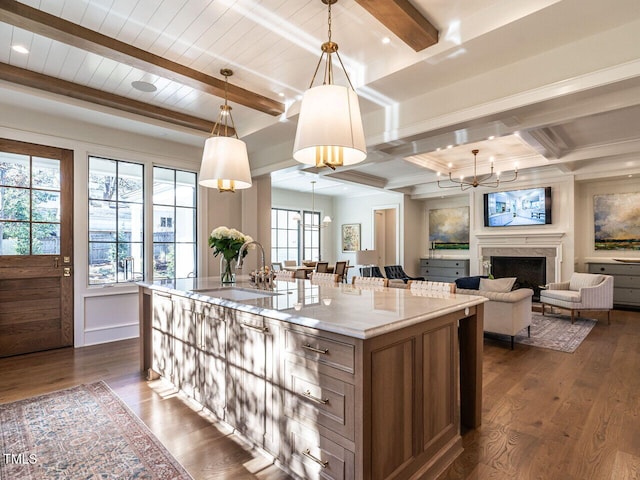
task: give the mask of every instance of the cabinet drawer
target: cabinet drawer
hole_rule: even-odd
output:
[[[588,263],[588,269],[589,273],[598,273],[612,275],[636,275],[640,276],[640,264],[635,265],[633,264],[619,264],[597,263]]]
[[[351,344],[341,342],[324,337],[288,329],[285,334],[285,344],[286,352],[309,360],[348,372],[353,374],[355,369],[355,346]]]
[[[462,268],[453,268],[433,267],[429,267],[425,269],[428,276],[440,276],[453,277],[458,278],[462,276],[466,276],[466,271]]]
[[[614,288],[614,304],[635,305],[640,305],[640,289],[622,288]]]
[[[469,260],[449,259],[420,259],[420,266],[439,267],[450,268],[467,269],[469,264]]]
[[[614,288],[635,288],[639,289],[639,295],[640,293],[640,276],[616,275],[614,278]]]
[[[354,454],[350,451],[321,435],[313,429],[304,426],[297,422],[289,421],[289,429],[287,463],[291,470],[302,478],[312,480],[318,479],[343,480],[350,480],[355,477]]]
[[[324,427],[350,440],[354,440],[354,410],[355,402],[353,385],[285,360],[285,382],[286,386],[285,399],[285,412],[289,417],[306,424]]]

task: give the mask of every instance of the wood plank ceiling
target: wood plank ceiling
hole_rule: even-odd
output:
[[[214,62],[226,66],[230,60],[219,54],[236,45],[240,37],[255,29],[247,22],[256,22],[256,15],[269,13],[250,2],[239,2],[245,6],[226,1],[176,0],[159,2],[142,0],[128,2],[113,0],[109,6],[75,0],[62,0],[55,2],[0,0],[0,20],[4,25],[0,35],[10,34],[6,26],[11,25],[11,44],[26,43],[34,54],[24,63],[15,55],[0,59],[0,79],[149,117],[202,131],[211,131],[215,123],[190,113],[195,103],[208,102],[198,92],[219,98],[224,96],[224,81],[211,74]],[[392,8],[386,0],[358,1],[381,22],[385,23],[417,51],[437,42],[437,30],[406,0],[394,2]],[[284,104],[265,95],[231,83],[227,86],[229,101],[272,116],[281,115],[285,109]],[[272,5],[277,7],[274,15],[286,11],[286,18],[300,16],[304,25],[309,10],[317,14],[317,9],[306,9],[272,1]],[[131,82],[146,79],[160,88],[148,101],[131,88]],[[246,50],[234,53],[234,63],[241,66],[247,54]],[[254,51],[246,64],[253,63],[258,55]],[[269,42],[265,34],[258,43]],[[185,65],[185,60],[191,60],[191,66]],[[213,55],[206,54],[210,50],[216,51]]]

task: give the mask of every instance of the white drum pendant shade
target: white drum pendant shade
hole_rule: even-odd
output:
[[[236,189],[244,189],[252,187],[252,183],[246,144],[237,138],[229,137],[212,136],[207,139],[205,143],[200,171],[199,184],[206,187],[215,188],[219,186],[219,179],[222,183],[227,184],[232,180]]]
[[[363,161],[366,157],[366,146],[359,106],[358,96],[353,89],[344,86],[329,84],[310,88],[304,94],[302,101],[295,139],[293,156],[296,161],[310,165],[349,165]],[[332,159],[338,155],[342,157],[342,162],[337,162]],[[343,152],[338,153],[340,146]],[[324,158],[328,163],[322,163]]]

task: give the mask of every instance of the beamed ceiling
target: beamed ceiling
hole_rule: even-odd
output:
[[[573,175],[579,180],[620,177],[640,173],[640,9],[637,0],[538,0],[519,2],[487,0],[340,0],[333,7],[332,34],[360,98],[369,153],[365,162],[333,172],[304,168],[291,158],[300,98],[310,81],[327,33],[326,5],[317,0],[0,0],[0,105],[72,118],[199,147],[214,126],[225,88],[220,68],[232,68],[228,93],[238,134],[247,142],[254,176],[278,171],[273,185],[308,191],[311,177],[318,179],[316,193],[340,195],[361,185],[408,193],[416,199],[456,193],[437,189],[437,173],[467,176],[473,172],[473,148],[479,149],[478,173],[486,172],[489,157],[494,157],[497,171],[510,172],[517,166],[522,182],[560,175]],[[132,87],[134,81],[150,82],[158,90],[144,93]],[[28,48],[28,55],[11,49],[15,44]],[[11,127],[11,118],[1,118],[0,126]],[[336,83],[346,81],[338,73]]]

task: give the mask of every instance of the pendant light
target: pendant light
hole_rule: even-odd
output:
[[[224,105],[220,105],[220,112],[216,123],[209,138],[205,142],[199,178],[199,185],[210,188],[216,188],[221,192],[233,192],[237,189],[251,188],[252,184],[250,169],[246,145],[243,141],[239,140],[231,114],[232,107],[228,105],[227,93],[228,79],[234,73],[229,69],[223,69],[219,72],[225,77],[225,92]],[[229,125],[234,131],[234,136],[228,136]]]
[[[358,163],[364,160],[367,154],[365,140],[357,95],[354,89],[338,52],[338,44],[332,41],[331,6],[338,0],[321,0],[328,8],[328,41],[321,45],[322,52],[308,90],[304,93],[301,105],[294,145],[293,156],[295,160],[301,163],[318,167],[328,166],[331,170],[339,166]],[[333,53],[337,57],[348,82],[348,86],[333,85],[333,70],[332,57]],[[322,85],[312,86],[324,58],[325,62]]]

